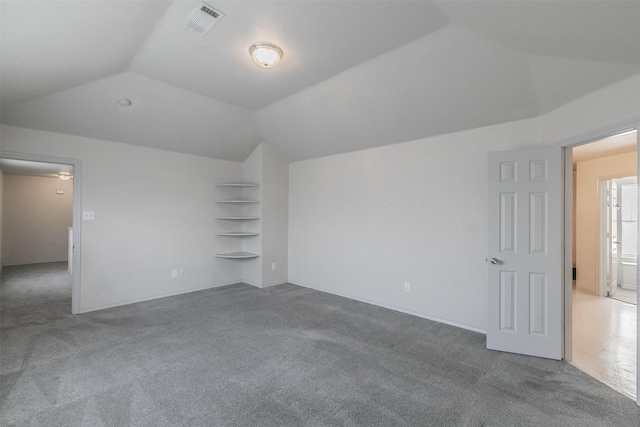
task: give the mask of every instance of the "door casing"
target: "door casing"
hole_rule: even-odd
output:
[[[573,251],[571,244],[573,237],[573,163],[572,148],[581,145],[616,135],[631,130],[636,130],[636,148],[640,150],[640,121],[635,119],[625,122],[584,135],[564,141],[559,144],[564,151],[565,166],[564,171],[564,243],[564,263],[565,267],[564,288],[564,360],[572,361],[572,255]],[[640,384],[640,352],[637,352],[636,367],[637,372],[636,387]],[[637,398],[636,403],[640,407],[640,393],[636,392]],[[637,328],[637,342],[640,342],[640,328]],[[637,317],[640,318],[640,304],[637,304]],[[640,172],[640,156],[637,158],[637,168]],[[640,185],[639,187],[638,207],[640,208]],[[640,239],[638,239],[638,249],[640,254]]]
[[[69,165],[73,166],[73,215],[72,226],[74,231],[73,236],[72,286],[72,299],[71,310],[72,314],[76,314],[80,313],[81,280],[81,232],[82,214],[81,209],[82,205],[81,201],[82,195],[81,189],[82,177],[82,162],[77,159],[62,158],[10,152],[0,151],[0,158],[27,161]]]

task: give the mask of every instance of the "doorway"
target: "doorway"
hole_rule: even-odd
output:
[[[600,263],[600,295],[615,299],[632,304],[637,304],[637,241],[638,219],[638,199],[637,176],[618,178],[601,181],[601,218],[600,241],[601,254]]]
[[[19,173],[28,176],[52,176],[58,179],[58,174],[72,175],[72,191],[73,195],[71,228],[73,233],[66,229],[66,239],[63,243],[67,251],[69,262],[69,271],[71,275],[71,313],[75,314],[80,313],[81,257],[81,160],[5,152],[0,151],[0,167],[4,170],[15,168],[20,171]]]
[[[572,303],[570,329],[567,333],[571,338],[571,363],[591,376],[633,399],[637,400],[637,309],[635,305],[612,298],[619,291],[618,281],[627,276],[627,283],[636,281],[638,191],[637,186],[637,132],[633,130],[572,148],[573,166],[573,254],[574,278],[570,295]],[[622,206],[620,201],[627,196],[627,207]],[[620,271],[624,259],[625,271]],[[621,243],[626,240],[624,251]],[[623,223],[625,230],[624,237],[622,233]]]

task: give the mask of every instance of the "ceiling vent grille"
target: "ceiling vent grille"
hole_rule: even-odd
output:
[[[202,36],[203,36],[216,24],[225,16],[222,12],[210,6],[205,3],[201,3],[196,9],[194,9],[190,15],[186,24],[186,28]]]

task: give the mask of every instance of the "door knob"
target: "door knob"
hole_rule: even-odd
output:
[[[494,257],[489,260],[491,264],[496,265],[498,265],[502,263],[502,260],[499,259]]]

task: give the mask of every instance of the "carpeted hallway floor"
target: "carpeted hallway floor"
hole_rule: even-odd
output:
[[[640,426],[640,409],[633,402],[565,363],[485,350],[483,335],[292,285],[282,285],[262,290],[241,284],[74,316],[70,312],[70,281],[63,263],[3,268],[1,299],[0,424],[4,426],[460,426]]]

